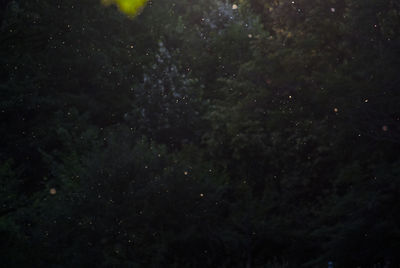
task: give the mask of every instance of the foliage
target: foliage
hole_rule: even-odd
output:
[[[400,132],[399,88],[400,6],[394,0],[304,0],[178,1],[126,1],[133,5],[125,6],[122,1],[103,1],[106,5],[97,0],[33,1],[1,1],[0,24],[0,210],[1,260],[8,267],[93,267],[326,267],[329,260],[339,267],[395,267],[399,266],[400,232],[399,190],[400,162],[399,156]]]

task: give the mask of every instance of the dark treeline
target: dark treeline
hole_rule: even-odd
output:
[[[102,6],[99,0],[1,0],[0,21],[0,266],[8,267],[327,267],[330,260],[335,267],[399,267],[400,263],[400,37],[400,3],[395,0],[243,0],[236,2],[213,0],[162,0],[150,2],[140,15],[131,19],[112,6]]]

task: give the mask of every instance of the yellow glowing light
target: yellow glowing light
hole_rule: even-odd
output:
[[[51,195],[55,195],[56,193],[56,189],[55,188],[51,188],[49,191],[49,192]]]
[[[238,9],[238,5],[237,4],[233,4],[232,7],[233,11],[234,10]]]
[[[127,15],[131,17],[133,17],[140,13],[148,1],[149,0],[101,0],[103,4],[109,6],[107,5],[115,4],[118,8],[121,11]]]

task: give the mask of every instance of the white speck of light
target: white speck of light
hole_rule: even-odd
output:
[[[234,10],[238,9],[238,5],[237,4],[233,4],[232,7],[233,11]]]
[[[336,11],[335,8],[332,7],[330,10],[331,12],[335,12]]]

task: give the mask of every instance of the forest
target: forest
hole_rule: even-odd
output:
[[[300,267],[383,268],[400,267],[400,1],[393,0],[140,0],[140,5],[128,6],[120,4],[135,0],[0,0],[0,267],[81,267],[296,268]]]

